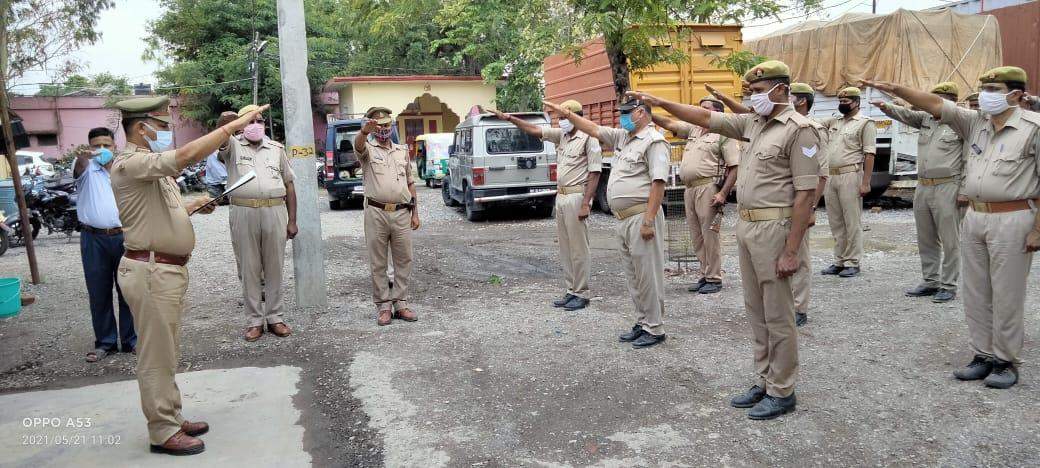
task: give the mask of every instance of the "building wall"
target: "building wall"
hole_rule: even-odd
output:
[[[87,136],[90,129],[97,127],[105,127],[115,131],[117,147],[122,148],[127,142],[120,124],[120,113],[116,110],[105,106],[111,98],[90,96],[80,97],[13,97],[11,101],[13,111],[22,117],[24,126],[30,135],[30,146],[26,150],[43,152],[48,159],[55,159],[66,154],[79,145],[87,145]],[[204,129],[197,123],[182,116],[175,100],[170,107],[174,130],[175,145],[181,146],[205,133]]]

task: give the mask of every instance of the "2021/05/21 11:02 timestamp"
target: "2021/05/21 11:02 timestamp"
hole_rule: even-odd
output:
[[[62,435],[40,434],[27,434],[22,436],[22,445],[30,446],[49,445],[63,445],[78,446],[101,445],[121,445],[121,435],[113,434],[84,434]]]

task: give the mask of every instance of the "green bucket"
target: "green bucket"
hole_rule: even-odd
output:
[[[21,296],[20,292],[21,280],[18,278],[0,278],[0,318],[12,317],[19,313],[21,305]]]

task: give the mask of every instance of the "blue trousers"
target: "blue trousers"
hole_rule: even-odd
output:
[[[123,234],[105,235],[82,231],[80,237],[81,255],[89,298],[92,321],[95,337],[95,347],[113,351],[117,349],[117,343],[121,343],[123,352],[127,352],[136,346],[137,338],[130,309],[116,281],[117,270],[124,251]],[[112,290],[115,285],[119,304],[119,324],[118,331],[115,317]]]

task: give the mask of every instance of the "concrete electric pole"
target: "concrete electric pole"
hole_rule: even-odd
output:
[[[293,251],[296,299],[297,304],[304,307],[327,307],[327,282],[324,264],[324,250],[318,204],[318,191],[315,173],[315,150],[310,88],[307,75],[308,59],[303,0],[277,0],[280,67],[287,151],[295,174],[295,186],[298,203],[297,212],[298,234],[293,241]]]

